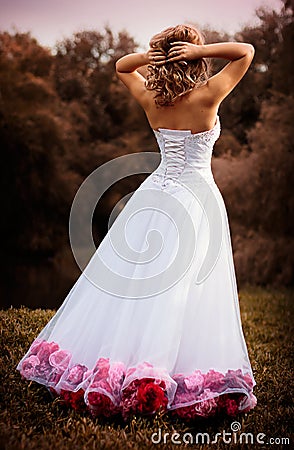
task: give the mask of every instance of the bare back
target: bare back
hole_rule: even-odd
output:
[[[158,130],[160,128],[184,130],[191,130],[192,133],[196,133],[206,131],[212,129],[215,124],[219,105],[213,104],[210,100],[211,94],[210,96],[208,85],[206,84],[177,99],[173,106],[158,107],[155,103],[154,98],[154,94],[150,91],[150,98],[146,108],[144,108],[147,118],[152,129]]]
[[[172,106],[157,106],[155,102],[155,92],[146,88],[144,76],[135,69],[151,62],[145,54],[131,54],[121,58],[116,64],[117,74],[129,90],[145,111],[147,118],[152,129],[157,130],[160,128],[179,130],[189,130],[194,134],[212,129],[216,122],[216,118],[220,104],[229,94],[240,81],[248,70],[254,55],[254,48],[251,44],[243,43],[223,43],[209,44],[205,46],[205,54],[200,57],[221,57],[231,59],[220,71],[208,79],[205,84],[177,98]],[[186,45],[190,45],[192,54],[196,46],[192,44],[183,43]]]

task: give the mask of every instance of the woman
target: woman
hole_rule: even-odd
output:
[[[242,330],[228,220],[224,202],[211,172],[211,158],[214,144],[220,134],[219,105],[245,74],[253,58],[255,48],[245,43],[221,43],[204,45],[200,32],[187,24],[169,28],[151,39],[149,52],[126,55],[116,62],[117,74],[143,108],[156,137],[161,153],[161,162],[155,171],[145,179],[120,213],[82,274],[57,312],[33,342],[17,367],[23,377],[45,385],[50,391],[75,408],[86,409],[96,416],[122,415],[125,420],[133,414],[153,414],[159,411],[171,413],[188,420],[222,413],[233,415],[251,410],[257,402],[252,390],[255,383]],[[222,57],[230,61],[220,72],[209,78],[209,66],[205,58]],[[147,65],[147,79],[136,70]]]

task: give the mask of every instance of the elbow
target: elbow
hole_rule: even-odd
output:
[[[125,68],[124,68],[122,64],[121,65],[119,60],[118,60],[115,65],[116,74],[119,76],[120,74],[129,73],[131,72]]]
[[[243,52],[243,56],[241,58],[245,59],[249,61],[252,61],[253,58],[255,53],[255,49],[253,45],[248,43],[244,43]]]
[[[121,71],[119,70],[120,64],[120,60],[121,58],[117,60],[115,64],[115,68],[117,74],[118,73]]]
[[[251,44],[248,43],[247,45],[248,47],[248,52],[252,57],[252,59],[255,53],[255,47]]]
[[[124,62],[125,57],[124,56],[120,58],[116,61],[115,65],[115,69],[117,74],[121,73],[125,73],[126,71],[124,65],[125,67],[125,60]]]

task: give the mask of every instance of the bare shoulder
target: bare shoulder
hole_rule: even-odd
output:
[[[138,70],[129,73],[117,72],[118,77],[124,84],[127,87],[131,94],[143,108],[147,107],[150,101],[150,95],[149,91],[147,91],[145,83],[146,79]]]
[[[203,107],[206,107],[211,105],[211,94],[210,87],[207,80],[204,84],[198,87],[195,87],[188,95],[189,102],[193,105],[194,104],[195,106],[199,106],[203,105]]]
[[[248,70],[254,56],[255,51],[253,46],[248,45],[248,49],[245,55],[241,58],[231,61],[224,66],[220,71],[208,79],[207,84],[207,95],[208,101],[211,101],[213,103],[220,104],[231,92],[238,84],[244,76]]]

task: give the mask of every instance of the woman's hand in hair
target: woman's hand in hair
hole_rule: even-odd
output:
[[[195,60],[203,58],[223,58],[232,61],[240,60],[246,58],[253,58],[255,50],[252,44],[239,42],[220,42],[211,44],[199,45],[179,41],[170,43],[171,47],[168,53],[168,57],[167,62],[171,61],[190,60]]]
[[[162,49],[154,48],[150,48],[147,53],[147,57],[149,60],[149,64],[154,65],[161,65],[165,63],[166,61],[167,56],[163,50]]]
[[[203,50],[203,45],[198,45],[187,42],[177,41],[179,42],[174,42],[170,44],[171,46],[170,50],[168,51],[167,58],[166,62],[181,61],[196,60],[202,58]]]

